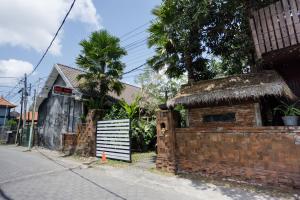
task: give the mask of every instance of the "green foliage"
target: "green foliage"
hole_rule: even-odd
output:
[[[135,119],[131,121],[132,133],[132,138],[133,144],[138,151],[145,151],[152,147],[150,146],[151,142],[153,145],[153,141],[156,137],[156,121],[154,120],[150,120],[150,121],[143,119]]]
[[[141,99],[138,95],[135,99],[131,104],[126,103],[124,100],[119,101],[118,103],[113,105],[106,114],[104,118],[104,120],[122,119],[126,119],[129,118],[131,122],[131,137],[133,148],[139,151],[144,151],[154,147],[155,142],[154,142],[156,134],[156,123],[154,118],[147,118],[147,120],[144,119],[140,117],[140,108],[139,103]]]
[[[177,105],[174,110],[178,112],[180,116],[180,127],[184,128],[188,126],[187,118],[188,112],[187,114],[187,109],[182,105]]]
[[[221,76],[242,73],[249,70],[249,68],[253,69],[257,68],[260,62],[256,58],[249,22],[250,9],[258,9],[276,1],[277,0],[257,0],[253,1],[245,0],[232,0],[228,1],[220,0],[164,0],[160,7],[154,9],[153,13],[156,19],[151,25],[149,29],[150,34],[149,41],[149,46],[154,46],[156,53],[149,61],[149,64],[156,70],[162,69],[166,64],[168,68],[166,73],[171,77],[178,77],[187,71],[190,79],[198,80],[203,79],[209,79],[217,75],[216,72],[222,73]],[[214,57],[218,57],[218,66],[219,71],[213,69],[214,65],[211,61]]]
[[[210,0],[164,0],[160,7],[158,7],[153,10],[153,14],[155,15],[156,19],[151,25],[149,29],[150,35],[148,41],[150,47],[155,47],[156,54],[148,61],[149,65],[153,67],[157,71],[167,66],[166,74],[172,77],[179,77],[187,71],[189,80],[195,80],[208,79],[214,76],[207,67],[207,59],[204,55],[206,49],[205,45],[202,41],[204,40],[204,23],[207,15],[209,14],[207,8],[209,4]]]
[[[90,96],[89,102],[86,104],[91,108],[102,108],[106,106],[107,98],[107,94],[110,92],[114,92],[120,94],[123,88],[123,84],[119,81],[122,77],[123,70],[125,66],[121,61],[121,59],[126,53],[125,49],[120,46],[120,42],[118,38],[111,36],[107,31],[103,30],[101,31],[93,32],[88,40],[84,40],[80,42],[82,48],[80,55],[76,58],[76,62],[78,66],[85,70],[86,73],[81,74],[77,77],[80,82],[80,88],[84,94]]]
[[[136,119],[134,118],[138,117],[139,113],[139,102],[141,98],[142,97],[137,96],[134,101],[130,104],[128,104],[125,100],[121,100],[119,103],[124,110],[125,110],[127,117],[128,118],[131,120]]]
[[[183,75],[178,78],[168,78],[165,74],[163,69],[159,73],[155,71],[149,67],[146,67],[144,72],[137,77],[136,82],[137,84],[141,85],[142,90],[141,91],[141,95],[142,97],[140,101],[140,105],[144,110],[146,112],[146,116],[154,116],[157,109],[160,104],[166,103],[166,90],[168,98],[174,97],[178,92],[178,91],[183,83],[184,85],[187,81],[186,77]]]
[[[284,103],[286,102],[280,102],[283,103],[274,109],[275,112],[279,111],[280,112],[285,116],[300,116],[300,110],[298,107],[297,109],[297,104],[300,102],[298,101],[292,104]]]
[[[103,119],[105,120],[118,119],[125,119],[127,118],[127,114],[126,112],[119,103],[113,105],[112,106],[108,111],[104,117]]]
[[[15,119],[11,119],[7,121],[6,120],[5,126],[10,127],[8,128],[13,129],[17,127],[17,121]]]

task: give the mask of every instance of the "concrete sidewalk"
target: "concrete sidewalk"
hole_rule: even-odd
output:
[[[286,194],[252,191],[223,184],[219,185],[203,181],[198,181],[181,178],[174,176],[165,176],[151,172],[140,167],[136,167],[114,168],[115,167],[97,165],[96,167],[90,168],[82,163],[71,158],[65,157],[57,152],[42,149],[34,150],[30,152],[23,152],[23,148],[18,148],[11,146],[0,146],[0,199],[41,199],[45,200],[50,199],[131,199],[135,200],[146,199],[168,199],[181,200],[186,199],[190,200],[199,199],[241,199],[245,200],[249,199],[295,199],[295,196]]]

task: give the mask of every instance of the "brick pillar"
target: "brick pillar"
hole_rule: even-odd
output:
[[[87,118],[85,126],[79,127],[78,126],[77,135],[77,146],[75,152],[77,154],[83,156],[95,156],[96,154],[96,123],[101,119],[102,119],[104,112],[103,110],[98,110],[94,109],[89,111],[86,120]]]
[[[177,121],[177,116],[173,111],[167,110],[162,110],[157,112],[157,156],[156,165],[157,169],[158,169],[169,172],[174,173],[176,172],[176,161],[175,154],[176,146],[175,129]]]

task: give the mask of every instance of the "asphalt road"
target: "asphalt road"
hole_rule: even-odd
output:
[[[265,194],[224,187],[202,182],[194,182],[174,177],[166,177],[141,170],[136,168],[116,169],[108,167],[100,168],[90,168],[84,167],[81,163],[60,157],[55,154],[45,153],[48,151],[38,151],[24,152],[24,148],[18,148],[11,146],[0,146],[0,199],[13,199],[17,200],[22,199],[30,200],[33,199],[50,200],[70,199],[74,200],[81,199],[117,199],[140,200],[144,199],[163,200],[172,200],[215,199],[275,199],[277,198]]]

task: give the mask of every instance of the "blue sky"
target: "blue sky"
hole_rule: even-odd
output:
[[[138,44],[128,48],[128,54],[123,60],[127,65],[126,71],[143,64],[147,58],[153,54],[153,51],[147,48],[146,40],[147,34],[146,29],[149,24],[140,28],[129,35],[123,36],[128,32],[150,21],[153,17],[151,10],[156,6],[160,4],[161,0],[129,0],[125,1],[115,0],[104,1],[94,0],[77,0],[70,16],[64,26],[55,44],[35,73],[28,80],[33,83],[39,78],[43,78],[47,76],[55,63],[60,63],[75,67],[75,58],[79,54],[80,48],[78,44],[81,40],[87,38],[91,32],[100,28],[106,29],[112,34],[121,38],[121,44],[123,47],[134,42]],[[25,72],[30,72],[40,58],[43,51],[49,43],[53,34],[56,30],[71,2],[70,0],[55,0],[47,2],[32,0],[28,0],[27,5],[21,4],[19,0],[0,0],[0,69],[0,77],[5,76],[13,76],[20,77]],[[8,91],[12,88],[3,87],[16,85],[16,79],[0,79],[0,95],[6,96]],[[135,85],[134,78],[143,70],[140,70],[124,76],[124,81]],[[17,90],[15,89],[8,99],[13,102],[17,102],[19,97],[14,95]]]

